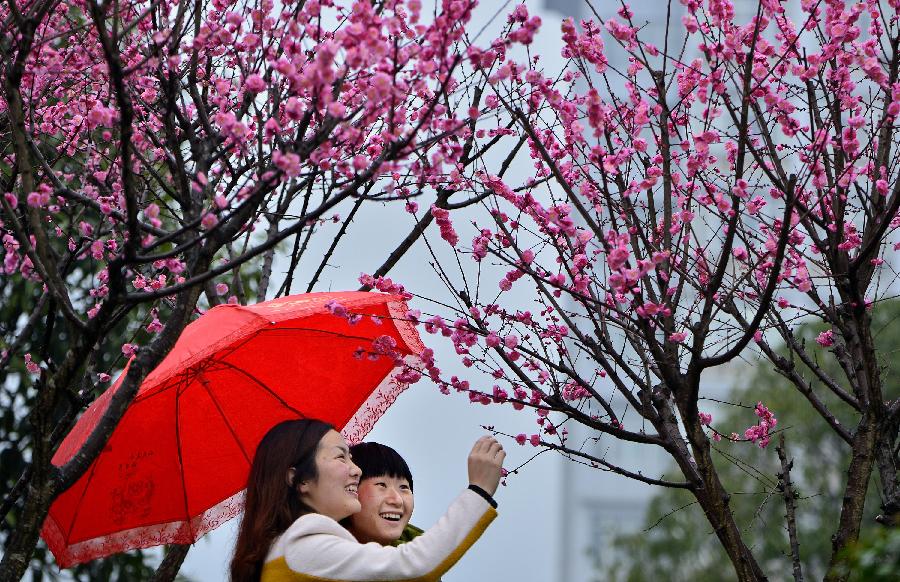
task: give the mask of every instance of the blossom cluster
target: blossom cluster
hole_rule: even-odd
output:
[[[777,419],[774,415],[762,402],[758,402],[754,408],[754,412],[759,419],[757,424],[748,428],[743,432],[746,439],[757,444],[760,448],[764,448],[769,444],[772,431],[777,424]]]
[[[431,14],[423,14],[421,0],[354,1],[313,0],[301,3],[239,0],[202,0],[193,9],[195,23],[185,28],[177,1],[128,0],[103,6],[99,27],[84,2],[55,4],[37,25],[33,44],[11,45],[9,55],[28,49],[20,88],[27,126],[21,135],[34,146],[31,159],[22,159],[32,183],[21,180],[2,197],[5,207],[0,229],[3,274],[44,284],[49,267],[33,264],[34,257],[59,257],[63,280],[77,272],[80,287],[59,300],[94,322],[127,295],[130,302],[149,301],[153,309],[167,309],[163,297],[198,281],[197,249],[214,249],[216,267],[260,242],[258,228],[299,232],[342,219],[324,211],[357,194],[360,184],[379,184],[371,198],[407,198],[422,188],[455,187],[463,180],[454,166],[467,133],[466,115],[481,116],[479,108],[457,110],[453,92],[470,72],[462,71],[471,48],[464,32],[477,2],[470,0],[442,0]],[[241,284],[238,264],[209,284],[206,302],[246,302],[251,291]],[[540,21],[519,10],[510,24],[518,29],[518,43],[527,44]],[[30,236],[5,214],[12,211],[21,224],[35,218],[47,235]],[[382,291],[406,295],[401,286],[383,278],[372,285]],[[155,315],[142,327],[146,333],[160,333],[166,318]],[[3,158],[14,165],[23,153],[9,150]],[[302,208],[309,216],[298,218],[292,211]],[[108,56],[103,46],[115,46],[116,54]],[[450,225],[446,214],[437,223]]]
[[[483,213],[458,213],[451,203],[430,209],[448,251],[456,257],[464,276],[448,284],[465,305],[423,320],[424,331],[448,338],[465,367],[485,378],[443,378],[433,364],[425,370],[445,392],[466,392],[472,402],[530,409],[549,435],[554,428],[542,411],[556,411],[609,431],[627,430],[622,415],[643,415],[642,423],[656,421],[651,410],[638,414],[650,394],[675,390],[691,371],[723,364],[747,350],[771,351],[770,340],[810,313],[825,320],[835,312],[820,284],[844,278],[847,266],[862,262],[874,268],[891,268],[886,252],[895,244],[900,215],[885,208],[900,167],[877,156],[898,139],[883,129],[900,115],[900,83],[894,83],[879,54],[879,40],[898,27],[896,7],[873,1],[805,3],[792,9],[780,2],[762,2],[758,13],[739,15],[732,2],[683,0],[684,48],[653,46],[626,5],[601,21],[564,19],[560,33],[564,71],[545,71],[540,58],[514,49],[528,12],[517,7],[489,50],[468,49],[468,62],[488,80],[480,117],[469,135],[475,147],[496,141],[508,144],[516,171],[488,167],[457,168],[453,191],[483,201]],[[740,437],[765,447],[778,420],[761,404],[755,409],[760,422]],[[826,348],[840,341],[838,325],[815,338]],[[832,115],[809,116],[828,102]],[[841,308],[873,304],[868,296]],[[711,414],[700,412],[700,425],[711,426]],[[613,49],[621,65],[610,74]]]

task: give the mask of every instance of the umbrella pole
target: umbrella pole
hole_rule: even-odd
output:
[[[165,554],[162,562],[155,572],[149,582],[170,582],[174,581],[186,556],[191,546],[190,544],[170,544],[165,546]]]

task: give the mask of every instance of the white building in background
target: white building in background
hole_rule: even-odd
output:
[[[634,533],[644,526],[646,512],[651,499],[660,492],[659,488],[604,470],[591,468],[572,462],[562,462],[561,467],[561,482],[559,502],[558,547],[558,582],[589,582],[606,579],[600,576],[615,560],[615,548],[612,543],[618,534]],[[648,445],[639,445],[605,436],[594,441],[598,434],[580,425],[569,425],[569,445],[584,442],[584,450],[622,468],[654,478],[664,477],[676,481],[680,478],[672,469],[673,462],[668,454],[660,448]],[[726,398],[733,387],[736,376],[734,366],[743,365],[738,363],[710,370],[704,374],[705,381],[702,392],[705,396],[720,399]],[[719,408],[714,402],[701,403],[701,410],[713,413],[714,418]],[[631,424],[627,418],[622,420],[627,427]],[[632,415],[632,424],[637,417]],[[622,406],[614,406],[618,411]]]
[[[573,462],[564,462],[561,466],[561,485],[559,505],[557,582],[589,582],[603,578],[602,574],[615,559],[613,541],[618,534],[637,532],[643,525],[649,502],[659,489],[608,471],[595,469]],[[653,477],[660,477],[672,464],[671,457],[660,448],[621,441],[607,436],[594,441],[598,434],[579,425],[568,425],[570,446],[583,443],[584,449],[618,466]],[[632,21],[640,30],[640,38],[662,49],[666,40],[667,2],[660,0],[636,0],[628,3],[633,13]],[[733,365],[706,372],[703,395],[723,400],[734,386],[735,372]],[[545,9],[576,20],[595,18],[584,0],[545,0]],[[670,51],[679,49],[683,40],[681,19],[685,8],[674,0],[671,4],[671,26],[668,31]],[[604,44],[611,69],[623,71],[628,67],[627,54],[611,40]],[[617,2],[592,2],[593,6],[602,18],[613,17],[621,5]],[[756,3],[736,3],[736,21],[747,21],[755,14]],[[623,80],[611,71],[607,76],[612,89],[626,97]],[[715,413],[717,407],[711,402],[701,409]],[[622,419],[626,426],[630,423],[627,417]],[[625,407],[613,405],[618,411]]]

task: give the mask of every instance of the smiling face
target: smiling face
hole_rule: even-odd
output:
[[[399,539],[410,519],[414,506],[413,492],[406,478],[398,477],[381,476],[366,478],[359,485],[359,501],[362,508],[360,512],[351,516],[349,529],[360,543],[376,542],[382,545],[388,545]]]
[[[320,440],[316,455],[317,479],[299,483],[299,489],[301,500],[315,511],[339,521],[359,511],[361,507],[358,497],[358,488],[361,471],[351,460],[348,445],[338,431],[331,430]]]

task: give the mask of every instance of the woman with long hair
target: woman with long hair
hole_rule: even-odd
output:
[[[305,419],[283,422],[271,429],[259,444],[250,471],[245,501],[245,508],[231,565],[231,582],[343,581],[436,580],[451,567],[480,536],[496,515],[496,503],[492,497],[498,486],[505,452],[495,438],[483,437],[476,442],[468,459],[469,486],[456,498],[436,525],[414,540],[398,547],[382,546],[376,543],[361,544],[337,522],[359,511],[358,490],[361,471],[352,461],[348,447],[342,436],[328,424],[317,420]]]

